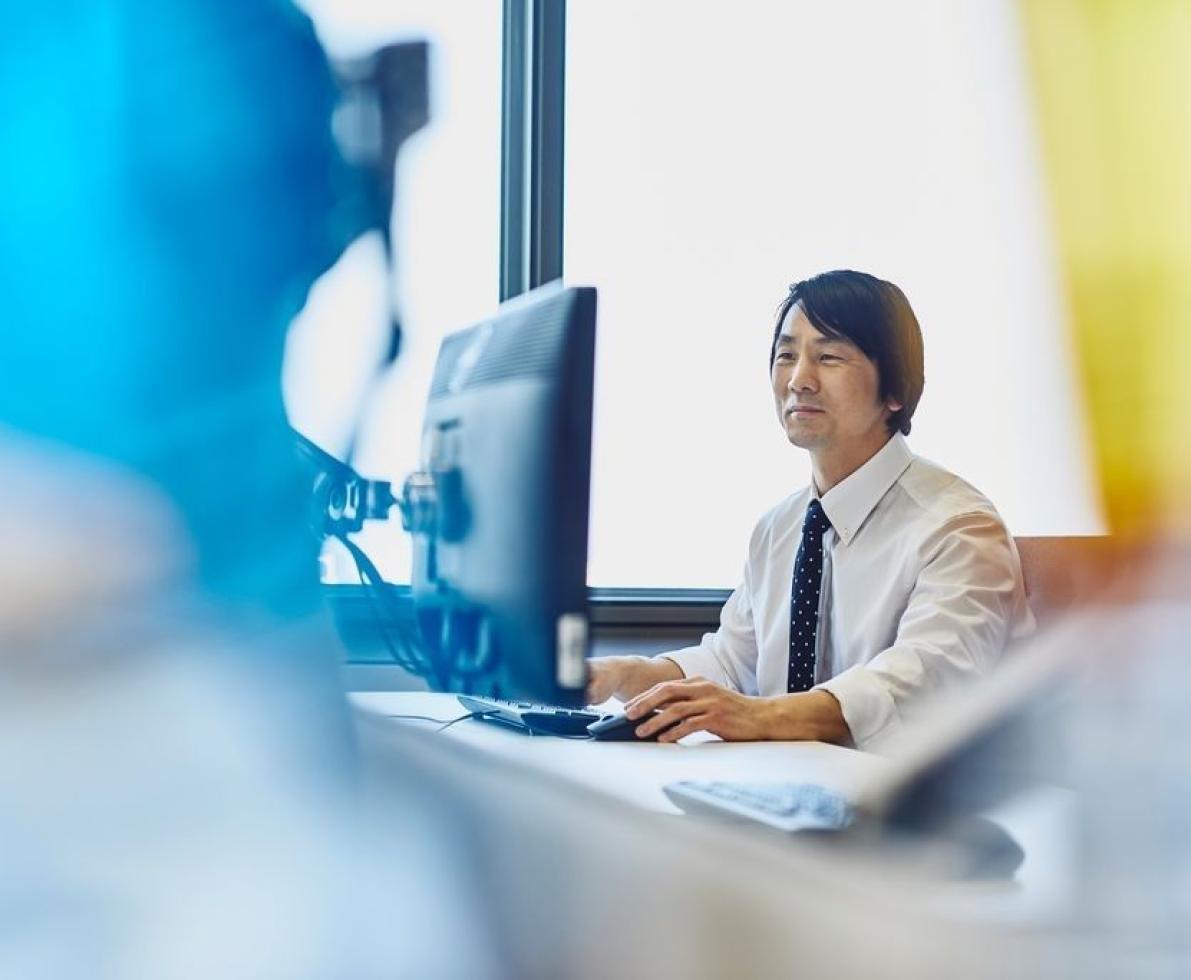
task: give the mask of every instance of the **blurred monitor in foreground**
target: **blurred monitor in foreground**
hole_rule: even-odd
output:
[[[446,337],[441,346],[424,417],[420,473],[407,486],[407,501],[414,513],[413,595],[423,641],[436,668],[432,683],[443,689],[569,705],[582,704],[585,686],[588,630],[586,582],[596,299],[595,289],[547,286],[507,303],[494,318]],[[418,521],[418,480],[435,501],[433,519]]]

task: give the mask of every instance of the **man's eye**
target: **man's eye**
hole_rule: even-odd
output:
[[[839,355],[830,353],[825,353],[820,356],[820,360],[823,362],[837,362],[843,360]]]
[[[776,360],[785,362],[794,361],[794,356],[791,352],[785,351],[781,351],[776,354]]]

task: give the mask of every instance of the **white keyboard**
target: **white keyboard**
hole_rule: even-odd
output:
[[[683,781],[666,785],[663,792],[684,811],[756,821],[785,832],[808,830],[842,830],[852,823],[853,811],[847,800],[840,794],[815,784],[774,782],[768,783],[743,783]]]

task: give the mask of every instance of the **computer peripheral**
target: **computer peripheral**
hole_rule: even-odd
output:
[[[440,668],[430,680],[432,688],[583,709],[590,639],[586,582],[596,315],[594,288],[543,286],[505,303],[493,317],[443,339],[424,411],[419,471],[406,484],[403,522],[413,535],[411,593],[422,642],[430,651],[426,659]]]
[[[640,740],[635,734],[635,728],[644,722],[645,718],[629,720],[623,712],[603,715],[590,711],[495,698],[466,695],[457,695],[458,702],[477,718],[528,734],[573,737],[589,736],[599,741],[656,741],[660,732]]]
[[[635,731],[637,727],[645,722],[647,718],[629,719],[623,711],[601,717],[587,726],[587,731],[593,738],[603,741],[656,741],[665,729],[643,738],[636,735]]]
[[[811,831],[842,832],[860,822],[857,809],[841,794],[815,784],[778,782],[751,784],[738,783],[682,781],[664,786],[666,796],[685,812],[759,823],[784,832]],[[1024,850],[1002,827],[984,817],[968,815],[943,822],[928,831],[924,828],[915,833],[888,827],[883,828],[887,839],[908,843],[929,843],[947,846],[954,876],[961,879],[1006,880],[1012,877],[1024,859]]]
[[[588,736],[588,725],[601,719],[601,715],[595,712],[493,698],[458,695],[457,699],[462,706],[475,714],[477,718],[528,734],[577,737]]]
[[[316,530],[338,539],[355,561],[382,639],[397,665],[426,679],[433,690],[511,696],[534,703],[582,709],[585,697],[590,636],[586,583],[597,294],[593,288],[548,284],[504,303],[494,316],[442,340],[424,412],[419,469],[408,476],[399,492],[387,481],[369,480],[307,438],[298,436],[299,451],[314,473]],[[350,537],[367,520],[385,519],[396,509],[413,542],[410,586],[403,597]]]
[[[1003,827],[985,817],[977,815],[964,815],[946,821],[930,831],[932,839],[949,846],[954,876],[963,879],[1010,879],[1025,859],[1025,850]]]
[[[843,796],[819,785],[806,783],[740,783],[692,781],[681,781],[664,786],[666,796],[684,811],[755,821],[785,832],[809,830],[841,830],[850,825],[854,819],[853,808]]]

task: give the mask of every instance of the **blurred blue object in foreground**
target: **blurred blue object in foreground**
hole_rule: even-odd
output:
[[[4,357],[0,361],[0,423],[126,464],[163,488],[178,508],[195,543],[198,569],[206,591],[223,601],[288,614],[310,607],[316,546],[302,535],[304,495],[286,428],[279,381],[285,331],[311,284],[360,230],[362,218],[338,208],[350,176],[336,153],[329,126],[334,94],[327,62],[304,16],[282,3],[154,3],[127,1],[8,8],[0,21],[0,270]]]
[[[313,280],[368,223],[352,206],[351,180],[331,141],[330,117],[335,97],[326,60],[305,17],[279,1],[75,2],[7,5],[0,14],[0,506],[0,777],[7,801],[0,818],[0,976],[483,976],[472,956],[481,939],[432,950],[429,938],[470,919],[442,845],[445,823],[424,800],[411,801],[403,827],[369,828],[351,793],[349,741],[335,645],[318,608],[316,544],[306,528],[306,487],[283,411],[280,376],[285,331]]]

